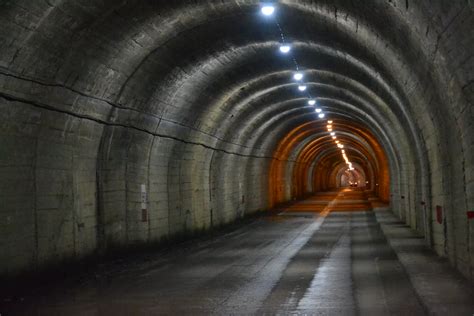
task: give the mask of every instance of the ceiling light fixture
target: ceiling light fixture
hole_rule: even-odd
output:
[[[266,16],[269,16],[273,14],[275,10],[275,7],[270,5],[266,5],[261,8],[261,10],[262,14]]]
[[[280,52],[285,53],[285,54],[289,52],[291,49],[292,48],[288,45],[281,45],[279,48]]]
[[[301,73],[295,73],[293,77],[296,81],[299,81],[303,79],[303,74]]]

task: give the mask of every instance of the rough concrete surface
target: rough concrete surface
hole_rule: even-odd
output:
[[[0,0],[0,279],[13,279],[107,255],[116,251],[150,247],[181,237],[199,234],[302,198],[348,186],[354,177],[366,192],[370,206],[389,204],[390,212],[423,237],[418,243],[427,245],[467,279],[474,281],[474,15],[473,0],[270,0],[276,6],[273,17],[261,14],[262,0]],[[356,255],[358,239],[351,235],[360,228],[347,226],[341,239],[333,240],[334,256],[327,260],[346,262],[348,248]],[[367,298],[362,294],[346,301],[340,308],[366,307]],[[352,174],[328,128],[332,128],[354,166]],[[374,271],[397,270],[397,265],[388,259],[370,267]],[[299,91],[293,76],[298,69],[304,76],[305,92]],[[362,282],[383,287],[386,281],[368,278]],[[290,54],[282,54],[279,49],[283,42],[292,46]],[[427,284],[421,276],[415,276],[411,284]],[[340,276],[347,276],[349,267],[341,263]],[[316,108],[323,110],[324,118],[317,117]],[[302,299],[301,309],[312,304]],[[354,270],[361,268],[355,256]],[[341,201],[338,211],[348,208]],[[341,287],[341,293],[348,293],[349,288]]]

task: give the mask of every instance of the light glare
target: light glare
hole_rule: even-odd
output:
[[[308,104],[312,106],[316,104],[316,101],[314,100],[310,100],[309,99]]]
[[[267,15],[265,16],[269,16],[273,14],[275,10],[276,9],[272,6],[268,5],[264,6],[261,9],[262,14]]]
[[[335,136],[335,132],[331,132],[330,134],[331,136]]]
[[[295,73],[293,77],[294,79],[298,81],[302,79],[303,78],[303,74],[299,73]]]
[[[322,111],[322,110],[318,108],[316,109],[315,110],[316,113],[321,113]]]
[[[280,52],[285,53],[285,54],[289,52],[291,49],[292,48],[288,45],[281,45],[279,49],[280,49]]]
[[[298,85],[298,90],[301,91],[305,91],[307,89],[306,85],[300,85],[299,87]]]
[[[325,114],[323,113],[321,113],[317,116],[320,118],[324,118],[325,116]]]

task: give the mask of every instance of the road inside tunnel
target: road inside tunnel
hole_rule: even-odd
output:
[[[420,241],[420,237],[397,219],[362,189],[347,189],[325,192],[280,208],[278,212],[255,219],[246,225],[211,239],[158,253],[144,260],[111,262],[100,269],[93,270],[80,279],[32,289],[21,298],[3,297],[2,315],[73,315],[96,314],[118,315],[179,314],[197,315],[204,314],[228,315],[275,314],[360,315],[412,315],[435,314],[470,315],[474,312],[473,289],[446,261],[440,259]]]

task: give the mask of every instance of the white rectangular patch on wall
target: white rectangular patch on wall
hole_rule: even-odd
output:
[[[147,197],[146,186],[147,185],[143,184],[141,186],[141,209],[147,209]]]
[[[143,184],[141,186],[141,204],[142,218],[142,222],[144,222],[148,221],[147,206],[147,195],[146,186],[147,185]]]

